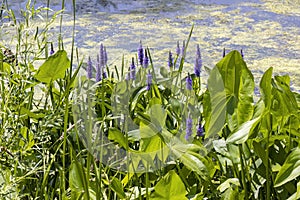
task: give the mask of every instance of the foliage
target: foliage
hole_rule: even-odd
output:
[[[230,52],[210,70],[207,82],[184,68],[186,48],[182,56],[177,55],[171,68],[160,68],[160,74],[155,74],[150,51],[146,49],[150,64],[148,68],[137,68],[135,79],[126,78],[124,58],[119,67],[112,69],[108,66],[103,67],[107,70],[107,77],[98,82],[85,76],[78,76],[80,70],[86,67],[86,63],[63,50],[63,42],[59,39],[59,50],[55,54],[48,56],[48,45],[53,41],[47,41],[46,31],[39,36],[44,38],[42,44],[36,35],[32,37],[32,43],[23,50],[22,38],[29,35],[18,35],[16,52],[20,61],[7,63],[4,59],[4,51],[0,51],[0,199],[7,199],[297,199],[300,195],[299,159],[300,115],[300,94],[290,90],[290,78],[286,75],[273,77],[271,67],[264,73],[259,85],[261,95],[254,101],[254,77],[238,51]],[[185,84],[187,75],[192,78],[192,90],[186,89]],[[199,135],[196,128],[200,124],[204,126],[204,135]],[[186,137],[189,118],[192,122],[191,134]],[[150,73],[152,78],[150,88],[145,78]],[[37,52],[30,52],[30,47],[40,46]],[[36,60],[43,60],[43,64],[34,67]],[[19,34],[23,25],[16,22]],[[28,16],[24,23],[28,25],[32,17]],[[192,36],[192,27],[186,46]]]

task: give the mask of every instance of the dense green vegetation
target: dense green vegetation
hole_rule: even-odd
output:
[[[99,60],[84,62],[74,47],[74,36],[71,53],[64,50],[63,39],[58,38],[58,49],[54,52],[48,39],[48,29],[53,20],[47,20],[32,32],[31,20],[48,9],[34,10],[29,2],[26,12],[22,12],[24,20],[15,20],[13,12],[3,13],[2,18],[12,21],[13,27],[10,32],[14,31],[15,59],[8,58],[7,51],[1,44],[0,61],[0,199],[176,199],[300,199],[300,108],[300,93],[291,91],[289,75],[273,76],[271,67],[264,73],[259,84],[260,96],[254,96],[254,77],[244,61],[240,52],[233,51],[224,56],[213,69],[205,68],[209,74],[207,81],[201,79],[201,55],[197,47],[195,72],[186,70],[184,65],[186,52],[193,31],[192,27],[183,52],[170,55],[169,64],[160,68],[158,73],[152,62],[151,53],[148,48],[140,50],[128,70],[124,60],[120,61],[120,66],[108,66],[105,61],[105,48],[101,44]],[[43,62],[38,67],[34,67],[38,60]]]

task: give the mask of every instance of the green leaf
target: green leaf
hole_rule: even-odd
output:
[[[123,186],[120,180],[116,178],[113,178],[109,185],[110,188],[115,192],[116,192],[116,193],[120,199],[125,199],[126,197],[125,192],[123,190]]]
[[[126,149],[128,149],[128,145],[126,141],[126,138],[125,138],[123,133],[118,129],[113,127],[111,127],[110,129],[109,127],[108,135],[108,139],[118,143],[120,146]]]
[[[241,144],[245,142],[246,141],[253,130],[260,121],[260,117],[258,117],[253,119],[249,121],[248,121],[243,124],[234,132],[227,138],[226,143],[230,143]]]
[[[275,83],[272,92],[273,92],[274,98],[272,106],[272,110],[276,115],[281,117],[283,116],[287,116],[292,114],[296,114],[298,110],[298,106],[297,101],[293,93],[290,89],[290,80],[289,76],[275,76]]]
[[[206,133],[205,136],[206,138],[211,137],[219,133],[222,129],[225,123],[226,113],[226,94],[222,77],[217,67],[216,67],[211,70],[208,80],[208,91],[205,93],[204,98],[204,115],[206,123],[205,124]]]
[[[297,185],[297,192],[296,192],[291,196],[286,200],[295,200],[300,198],[300,182],[298,182]]]
[[[176,173],[174,170],[170,170],[155,186],[155,192],[151,195],[150,200],[182,200],[189,199],[185,196],[187,192],[186,191],[185,186],[180,178]]]
[[[276,187],[278,187],[296,178],[300,175],[300,148],[294,149],[291,153],[287,158],[285,162],[282,166],[279,172],[276,177],[274,185]]]
[[[38,80],[45,83],[49,83],[52,81],[54,81],[60,78],[64,78],[65,74],[65,72],[70,66],[70,60],[68,59],[66,51],[62,50],[60,50],[55,53],[55,54],[51,56],[42,64],[37,72],[34,77]]]
[[[229,188],[231,188],[231,186],[232,184],[236,186],[240,186],[239,179],[237,178],[230,178],[228,179],[222,183],[222,184],[217,187],[217,191],[218,189],[221,193],[223,192]]]
[[[247,67],[240,53],[235,50],[226,55],[220,62],[216,65],[222,77],[226,93],[227,104],[227,112],[228,124],[231,130],[233,130],[252,118],[254,108],[253,103],[254,80],[253,75]]]
[[[272,88],[271,82],[272,80],[272,76],[273,68],[271,67],[265,72],[261,80],[260,85],[261,95],[263,100],[265,104],[266,109],[270,110],[271,105],[272,93],[271,94]]]
[[[200,150],[201,152],[201,148],[198,145],[190,144],[177,143],[174,145],[172,145],[172,152],[175,156],[179,158],[182,163],[189,169],[195,172],[200,175],[203,179],[207,179],[209,177],[209,173],[207,168],[205,164],[204,165],[205,159],[199,153]]]
[[[21,107],[20,114],[22,115],[26,115],[31,118],[36,119],[40,119],[45,117],[45,114],[41,113],[36,113],[32,112],[26,108],[25,107]]]
[[[165,125],[165,121],[166,121],[167,114],[160,103],[160,99],[154,98],[152,98],[149,103],[150,108],[149,108],[148,112],[151,119],[151,123],[154,123],[158,130],[162,129]]]

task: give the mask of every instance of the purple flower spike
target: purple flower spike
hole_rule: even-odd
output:
[[[55,53],[54,50],[53,43],[51,43],[50,55],[53,55]]]
[[[203,137],[204,135],[204,129],[201,123],[201,118],[199,118],[197,128],[197,136],[199,137]]]
[[[104,64],[106,67],[108,59],[106,48],[106,47],[104,47]]]
[[[130,79],[135,80],[136,72],[136,67],[134,63],[134,58],[132,58],[132,62],[130,68]]]
[[[201,72],[202,60],[201,59],[197,59],[196,57],[194,69],[194,74],[195,72],[196,77],[200,77]]]
[[[101,42],[100,47],[100,57],[99,62],[101,67],[103,67],[105,65],[105,61],[104,48],[103,44]]]
[[[193,84],[192,85],[192,80],[190,74],[188,74],[188,76],[186,78],[186,89],[188,90],[192,90]]]
[[[89,55],[88,62],[87,71],[87,75],[88,79],[91,79],[92,77],[92,70],[93,66],[92,68],[92,62],[90,57]]]
[[[241,48],[240,53],[243,59],[244,57],[243,50]]]
[[[186,132],[185,139],[188,141],[192,135],[193,121],[190,115],[190,113],[189,113],[187,118],[186,121]]]
[[[180,54],[180,50],[181,52],[180,48],[179,41],[177,41],[177,46],[176,53],[178,57]]]
[[[225,57],[226,53],[225,48],[223,48],[223,59]]]
[[[149,91],[151,87],[152,83],[152,75],[149,69],[147,76],[147,88],[145,88]]]
[[[173,67],[173,60],[171,51],[169,51],[168,65],[170,69],[171,68]]]
[[[140,40],[140,44],[138,50],[138,57],[140,65],[143,66],[143,56],[144,58],[143,51],[142,43]]]
[[[149,63],[148,54],[147,56],[147,51],[145,48],[145,51],[143,61],[143,67],[146,68],[148,67]]]
[[[197,47],[196,58],[195,62],[194,71],[196,76],[199,77],[200,77],[201,70],[202,66],[202,60],[200,50],[200,48],[198,44]]]

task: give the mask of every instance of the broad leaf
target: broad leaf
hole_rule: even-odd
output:
[[[210,92],[206,92],[204,96],[204,114],[206,123],[205,124],[205,129],[207,130],[205,136],[206,138],[211,137],[219,133],[222,129],[225,123],[226,113],[226,94],[223,81],[218,69],[216,67],[212,69],[208,79],[208,91]]]
[[[223,80],[226,93],[227,105],[227,110],[228,124],[231,130],[233,130],[238,127],[245,122],[251,119],[253,114],[253,102],[254,80],[253,75],[247,67],[242,57],[238,51],[233,51],[228,54],[216,65],[219,70]]]
[[[66,51],[62,50],[61,50],[59,51],[58,51],[53,55],[48,58],[40,67],[35,75],[35,78],[40,81],[45,83],[49,83],[52,81],[54,81],[60,78],[64,78],[65,74],[65,72],[70,66],[70,60],[68,59]]]
[[[116,192],[116,193],[120,199],[122,199],[126,198],[125,192],[123,190],[123,186],[120,180],[116,178],[113,178],[109,185],[110,188],[115,192]]]
[[[240,144],[245,142],[248,138],[250,134],[256,126],[260,121],[260,117],[258,117],[246,122],[239,127],[238,130],[234,132],[227,138],[226,143],[231,143]]]
[[[265,72],[261,80],[260,85],[260,89],[263,101],[264,101],[266,109],[268,109],[269,110],[271,106],[272,92],[271,94],[272,88],[271,82],[272,80],[272,76],[273,68],[271,67]]]
[[[298,149],[293,150],[289,156],[287,158],[285,162],[282,166],[279,172],[276,177],[274,185],[276,186],[274,187],[278,187],[296,178],[300,175],[300,148],[296,148]]]
[[[109,127],[108,138],[108,139],[118,143],[120,146],[126,149],[128,149],[128,145],[126,141],[126,139],[124,135],[119,129],[111,127],[110,129]]]
[[[185,196],[187,192],[186,191],[185,186],[180,178],[175,172],[176,171],[171,170],[157,183],[154,189],[155,189],[155,192],[151,195],[150,200],[184,200],[188,198]]]

